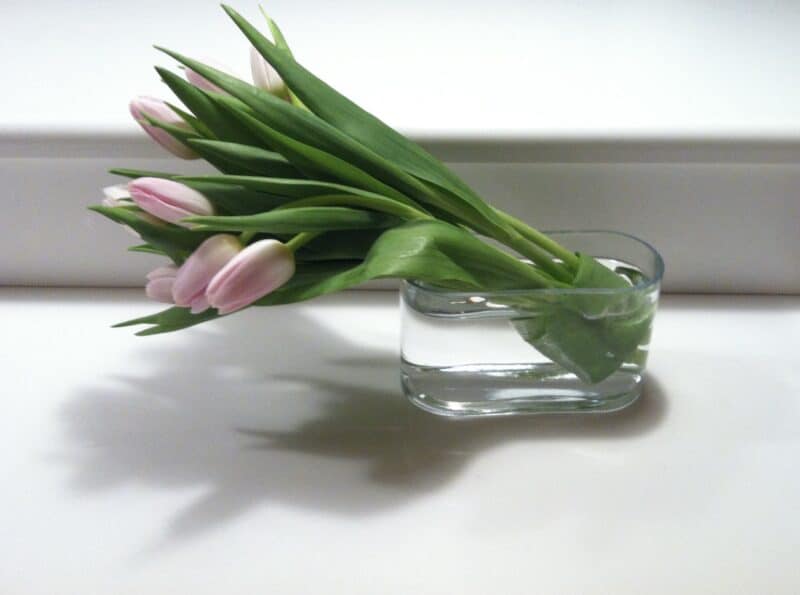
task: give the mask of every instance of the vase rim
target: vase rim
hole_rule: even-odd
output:
[[[540,288],[493,290],[452,290],[439,287],[415,280],[405,279],[404,283],[413,286],[418,290],[434,294],[470,297],[484,296],[521,295],[533,293],[544,295],[563,295],[567,294],[594,295],[607,295],[646,292],[659,286],[662,280],[665,266],[662,256],[652,244],[634,235],[621,231],[597,229],[581,229],[577,230],[544,230],[543,233],[549,236],[562,236],[584,234],[604,235],[621,237],[639,244],[649,252],[653,260],[653,275],[634,285],[621,288]],[[614,258],[611,254],[605,258]]]

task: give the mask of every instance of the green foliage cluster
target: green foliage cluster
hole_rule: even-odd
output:
[[[413,279],[448,289],[484,291],[512,289],[626,288],[632,281],[611,271],[587,255],[573,253],[544,234],[490,205],[435,157],[329,86],[296,61],[276,23],[267,18],[274,42],[262,34],[232,8],[223,8],[260,54],[277,70],[289,89],[289,101],[176,52],[159,49],[225,91],[220,94],[200,89],[164,67],[155,70],[186,108],[176,110],[189,126],[189,130],[152,119],[148,120],[189,146],[220,173],[204,176],[120,169],[114,172],[127,177],[166,177],[186,184],[207,196],[218,215],[192,218],[192,229],[152,221],[134,206],[94,207],[98,212],[137,231],[146,243],[132,250],[163,254],[179,265],[198,244],[215,232],[240,232],[251,238],[273,237],[286,241],[301,233],[306,243],[296,250],[297,272],[288,284],[256,303],[263,307],[291,303],[346,289],[374,278]],[[588,294],[578,299],[548,300],[540,307],[527,306],[515,324],[522,337],[546,355],[592,383],[604,379],[636,353],[648,336],[653,307],[645,300],[626,309],[625,316],[597,318],[590,313],[608,310],[609,293]],[[183,308],[174,308],[119,325],[148,324],[141,336],[182,329],[218,316],[211,310],[195,315]]]

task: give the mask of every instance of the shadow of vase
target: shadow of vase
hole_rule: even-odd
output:
[[[315,317],[303,306],[256,310],[170,337],[166,343],[144,339],[134,352],[144,361],[125,361],[68,401],[61,416],[73,447],[66,457],[76,491],[101,491],[129,481],[166,489],[195,488],[206,490],[175,513],[163,536],[170,541],[184,539],[271,502],[350,515],[363,515],[403,505],[453,481],[462,469],[486,451],[514,441],[607,439],[620,440],[637,437],[658,426],[666,414],[666,400],[655,378],[648,379],[642,399],[618,414],[542,416],[460,421],[432,416],[407,403],[400,390],[397,351],[370,347],[370,341],[348,341],[345,328],[318,323],[340,300],[332,299],[315,308]],[[365,316],[392,315],[387,296],[362,298]],[[270,333],[253,333],[254,324]]]

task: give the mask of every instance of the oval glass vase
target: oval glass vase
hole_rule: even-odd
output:
[[[626,276],[631,285],[616,289],[540,289],[478,292],[456,292],[408,281],[401,288],[402,327],[401,364],[402,384],[407,397],[419,407],[435,414],[459,417],[564,412],[608,412],[622,409],[636,400],[641,393],[651,333],[663,271],[663,260],[654,248],[635,237],[616,232],[568,231],[548,233],[551,237],[571,250],[594,256],[600,263]]]

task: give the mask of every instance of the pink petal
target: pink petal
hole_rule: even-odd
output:
[[[189,226],[185,223],[181,223],[182,219],[194,215],[190,211],[171,205],[160,200],[154,196],[145,194],[141,194],[133,198],[135,202],[141,209],[164,221],[184,226]]]
[[[265,90],[274,95],[284,98],[288,95],[286,85],[278,73],[270,63],[266,61],[260,53],[255,48],[251,46],[250,50],[251,72],[255,86]]]
[[[133,117],[152,138],[165,149],[177,156],[184,159],[196,159],[200,157],[190,148],[165,131],[148,123],[144,116],[145,114],[153,118],[180,128],[191,130],[190,126],[163,101],[156,98],[143,96],[135,99],[129,105],[130,112]]]
[[[146,294],[149,298],[160,302],[169,303],[173,303],[172,294],[172,289],[174,282],[174,277],[164,277],[152,280],[147,283],[145,290]]]
[[[180,221],[192,215],[214,215],[214,207],[205,196],[193,189],[183,184],[167,179],[145,177],[134,180],[127,186],[132,199],[141,209],[163,220],[190,228],[191,224]]]
[[[205,295],[203,294],[192,301],[190,306],[190,310],[192,314],[197,314],[203,312],[208,309],[210,305]]]
[[[211,305],[219,310],[219,314],[226,314],[243,308],[285,284],[294,274],[295,266],[293,253],[283,244],[276,240],[261,240],[246,247],[229,262],[210,282],[206,294]]]
[[[197,88],[215,93],[220,93],[225,94],[224,90],[193,70],[186,67],[184,73],[187,80]]]
[[[212,278],[232,259],[241,251],[241,244],[235,236],[228,234],[217,234],[204,241],[183,264],[178,271],[173,289],[173,296],[177,305],[182,306],[189,306],[200,297],[204,295],[207,287]]]
[[[178,268],[173,265],[167,265],[155,269],[146,275],[147,280],[153,280],[161,278],[170,278],[174,279],[177,273]]]

